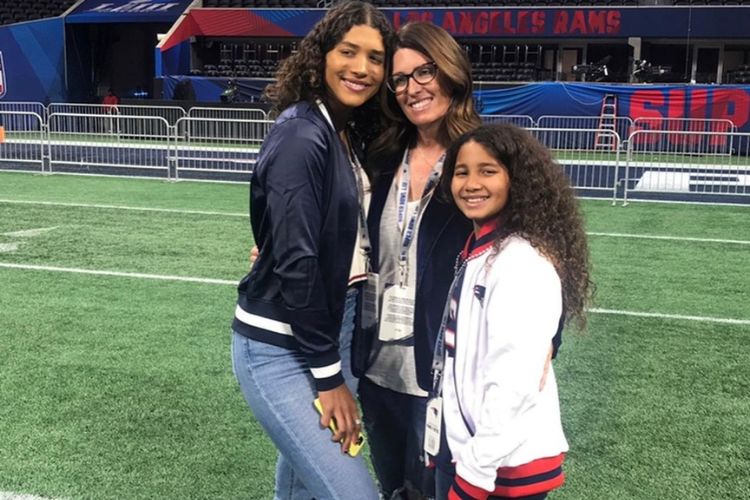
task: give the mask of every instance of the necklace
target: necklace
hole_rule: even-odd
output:
[[[427,157],[422,149],[418,149],[415,147],[412,151],[416,152],[419,159],[421,159],[425,166],[429,166],[430,167],[434,166],[438,159],[445,153],[445,149],[441,147],[434,156],[435,157],[429,158]]]

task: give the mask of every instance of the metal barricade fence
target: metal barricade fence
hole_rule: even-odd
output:
[[[647,198],[654,194],[671,194],[690,199],[750,196],[750,134],[731,132],[726,133],[694,131],[636,130],[629,138],[625,166],[623,202],[627,205],[628,197],[634,195]],[[729,155],[715,155],[713,143],[724,142],[733,145],[733,153]],[[653,149],[651,137],[667,149],[657,151]]]
[[[620,156],[621,144],[620,137],[616,132],[598,129],[554,128],[547,128],[535,127],[527,130],[552,152],[553,156],[570,178],[571,185],[583,194],[605,191],[612,191],[613,202],[616,201],[618,184],[620,180]],[[612,144],[611,148],[602,149],[596,147],[597,137],[604,133]]]
[[[535,126],[541,128],[572,129],[608,130],[616,132],[620,138],[627,138],[633,124],[633,120],[628,117],[617,117],[610,119],[614,123],[603,123],[601,117],[597,116],[587,116],[583,117],[550,115],[539,116]]]
[[[237,120],[187,117],[178,120],[175,128],[176,138],[176,178],[188,177],[195,178],[206,177],[208,173],[225,180],[238,179],[246,179],[253,170],[259,148],[273,123],[269,120]]]
[[[0,111],[0,169],[5,170],[42,171],[44,163],[44,137],[45,133],[43,119],[39,114],[33,112],[11,111]]]
[[[52,113],[49,117],[47,142],[49,150],[50,171],[74,173],[121,174],[170,177],[170,161],[173,157],[173,137],[172,128],[163,117],[134,117],[115,115],[98,115],[71,113]]]
[[[103,105],[51,104],[51,110],[64,106],[82,108],[84,113],[54,112],[45,119],[43,106],[39,103],[0,103],[0,169],[133,175],[244,180],[253,169],[259,148],[273,123],[264,119],[242,119],[260,111],[234,108],[195,108],[197,116],[177,118],[173,127],[164,116],[131,116],[108,112]],[[631,126],[628,118],[618,118],[618,129],[627,126],[633,130],[625,142],[617,132],[599,127],[599,117],[542,116],[535,127],[530,117],[519,115],[482,115],[484,123],[511,122],[526,128],[549,148],[570,179],[571,183],[581,194],[612,191],[613,199],[621,193],[625,205],[630,198],[680,195],[680,199],[714,200],[731,196],[745,203],[750,195],[750,134],[738,132],[730,120],[697,119],[640,118]],[[560,127],[542,127],[546,122],[565,125]],[[130,106],[126,110],[138,108],[146,113],[149,107]],[[606,147],[602,147],[601,136],[607,136]],[[15,109],[35,109],[42,112],[20,111]],[[590,127],[574,127],[579,122]],[[621,160],[620,150],[627,157]]]
[[[0,101],[0,111],[20,112],[27,113],[34,113],[42,118],[42,122],[46,124],[47,112],[45,105],[39,102],[24,102]]]
[[[93,115],[118,115],[128,117],[160,117],[166,120],[170,125],[174,125],[178,119],[186,116],[185,110],[178,106],[119,105],[114,106],[101,104],[63,103],[51,103],[48,107],[48,112],[50,115],[63,113],[70,114]]]
[[[479,115],[484,125],[488,125],[500,123],[510,123],[523,128],[529,128],[534,127],[535,123],[532,117],[525,115],[494,115],[488,114],[486,115]]]
[[[191,118],[203,118],[221,120],[268,120],[268,115],[264,110],[252,108],[234,108],[212,107],[191,107],[186,115]]]
[[[641,117],[634,121],[631,134],[637,131],[694,132],[705,133],[709,135],[696,134],[688,137],[690,145],[695,155],[731,155],[733,146],[731,141],[732,133],[736,131],[736,127],[732,121],[727,119],[709,119],[654,117]],[[667,152],[674,148],[673,140],[683,141],[686,139],[670,134],[653,134],[644,133],[633,136],[639,142],[638,149],[642,151],[649,149],[655,152]],[[690,153],[690,148],[682,148],[685,154]]]

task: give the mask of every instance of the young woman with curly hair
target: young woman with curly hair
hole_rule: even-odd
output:
[[[458,209],[471,220],[474,228],[459,259],[436,350],[432,397],[428,405],[432,426],[426,438],[437,465],[437,499],[540,498],[563,483],[562,463],[568,447],[562,428],[556,382],[551,367],[543,390],[539,390],[539,374],[543,369],[551,341],[567,320],[575,319],[580,327],[585,326],[585,308],[591,287],[587,245],[583,225],[574,194],[562,169],[554,162],[546,148],[524,130],[511,125],[485,126],[461,136],[448,150],[441,183],[443,190],[450,193]]]
[[[350,370],[350,350],[356,294],[348,293],[348,286],[364,267],[358,242],[366,178],[359,162],[363,137],[373,132],[374,120],[363,121],[357,111],[378,108],[377,96],[390,65],[392,29],[385,16],[369,4],[352,0],[333,7],[302,41],[298,52],[283,63],[266,94],[273,104],[277,118],[261,149],[250,184],[250,211],[252,231],[260,252],[249,274],[241,280],[233,325],[233,367],[245,400],[279,451],[276,474],[276,498],[377,499],[379,495],[361,456],[353,458],[345,453],[360,436],[361,422],[354,396],[355,382]],[[338,429],[332,437],[326,426],[334,419]],[[312,403],[318,397],[323,411],[319,417]]]

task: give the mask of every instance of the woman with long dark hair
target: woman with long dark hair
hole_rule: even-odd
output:
[[[378,493],[362,459],[345,454],[359,438],[362,424],[353,394],[355,387],[349,364],[356,294],[347,293],[349,279],[358,277],[363,266],[358,240],[365,179],[359,158],[376,122],[367,113],[380,115],[377,97],[390,65],[392,28],[383,14],[367,3],[353,1],[336,5],[301,42],[298,52],[284,61],[266,94],[278,116],[261,149],[251,182],[250,207],[252,230],[260,253],[250,273],[241,280],[233,327],[233,367],[246,401],[279,451],[276,476],[276,498],[377,499]],[[323,411],[319,417],[312,402],[318,398]],[[333,420],[337,429],[333,436],[326,428]]]
[[[434,195],[445,152],[452,140],[481,124],[473,105],[472,82],[468,58],[453,37],[442,28],[426,22],[414,22],[399,29],[383,107],[390,124],[371,146],[368,166],[373,173],[373,190],[369,215],[369,232],[372,245],[371,265],[379,274],[381,311],[377,328],[362,328],[355,338],[353,367],[360,378],[359,393],[374,466],[384,498],[391,498],[394,494],[411,499],[415,495],[432,496],[433,480],[423,461],[422,441],[432,352],[451,278],[449,270],[471,229],[470,222],[445,200]]]

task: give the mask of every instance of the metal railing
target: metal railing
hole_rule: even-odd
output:
[[[609,130],[578,128],[549,128],[536,127],[526,129],[551,151],[556,160],[569,177],[572,187],[585,194],[611,191],[614,204],[617,199],[617,192],[620,181],[620,162],[621,142],[620,137],[616,132]],[[612,148],[601,149],[596,147],[597,136],[607,135]]]
[[[191,107],[186,115],[191,118],[206,118],[220,120],[268,120],[268,115],[264,110],[251,108],[234,108],[212,107]]]
[[[17,170],[22,171],[39,170],[44,162],[44,146],[45,130],[43,118],[35,112],[13,111],[0,111],[0,168],[4,170]]]
[[[44,123],[46,123],[47,113],[47,108],[44,104],[37,102],[24,102],[4,101],[0,101],[0,111],[20,112],[29,113],[34,113],[41,117]]]
[[[179,110],[172,118],[182,112],[182,108],[129,106],[107,107],[103,105],[50,105],[49,110],[80,109],[81,113],[56,111],[50,114],[40,103],[0,102],[0,170],[157,176],[173,179],[198,179],[247,180],[254,167],[260,146],[273,123],[266,119],[262,110],[227,108],[194,108],[190,116],[178,117],[172,124],[167,116],[170,109]],[[691,199],[732,199],[745,203],[750,193],[750,134],[738,133],[730,120],[647,118],[632,121],[618,117],[616,128],[626,130],[625,134],[601,127],[598,117],[543,116],[537,122],[525,115],[483,115],[485,123],[510,122],[526,128],[549,148],[579,193],[600,196],[611,193],[613,200],[665,196],[687,196]],[[142,115],[127,115],[137,111]]]
[[[724,133],[718,132],[652,130],[637,130],[629,137],[623,181],[623,204],[627,204],[628,198],[634,195],[647,198],[657,195],[690,195],[713,199],[750,197],[750,134],[733,132]],[[725,142],[732,145],[732,155],[717,155],[715,144]],[[652,137],[656,143],[665,146],[663,150],[654,151]]]
[[[221,174],[222,178],[229,180],[235,177],[244,178],[253,170],[257,156],[257,152],[273,122],[268,120],[242,120],[187,117],[179,119],[174,128],[176,149],[175,153],[176,163],[175,178],[195,177],[203,177],[207,174]]]
[[[731,140],[732,134],[737,131],[734,123],[727,119],[709,119],[643,117],[635,119],[631,131],[631,135],[639,131],[643,133],[634,136],[641,150],[649,149],[655,152],[668,152],[675,147],[677,141],[682,147],[689,144],[690,148],[681,148],[685,154],[692,150],[695,155],[731,155],[733,146]],[[678,132],[698,132],[704,135],[679,136]],[[649,134],[648,131],[658,131],[669,132],[672,134]]]
[[[545,115],[539,117],[534,127],[545,128],[576,129],[591,129],[615,131],[620,138],[628,138],[634,121],[627,117],[615,117],[613,120],[614,129],[610,126],[601,126],[602,119],[598,116],[589,116],[583,117],[555,115]]]
[[[69,114],[92,115],[117,115],[125,117],[160,117],[166,120],[170,125],[174,125],[179,119],[187,115],[184,109],[178,106],[174,106],[118,105],[92,104],[68,103],[51,103],[48,107],[48,115],[63,113]]]
[[[502,123],[509,123],[524,128],[530,128],[535,126],[535,122],[532,117],[525,115],[489,115],[481,115],[482,122],[487,125]]]
[[[48,172],[86,173],[127,173],[131,175],[138,175],[150,171],[163,171],[164,177],[170,178],[170,162],[173,158],[174,136],[172,132],[173,128],[163,117],[134,117],[115,115],[93,115],[74,113],[52,113],[49,117],[48,130],[46,141],[49,158]]]

